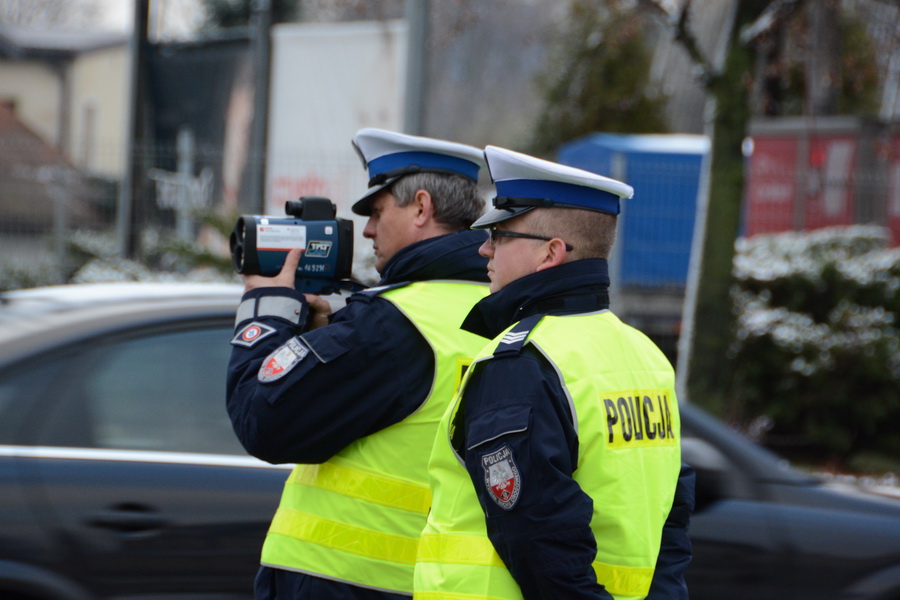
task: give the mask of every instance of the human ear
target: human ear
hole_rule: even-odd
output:
[[[414,196],[413,203],[416,208],[416,215],[415,224],[420,227],[424,226],[430,222],[434,213],[434,208],[432,199],[429,192],[423,189],[418,189]]]
[[[568,252],[566,248],[566,244],[561,238],[552,238],[545,246],[546,249],[542,258],[535,271],[539,271],[554,267],[564,263]]]

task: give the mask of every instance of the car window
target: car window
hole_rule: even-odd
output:
[[[0,418],[6,415],[15,397],[17,390],[13,382],[1,379],[0,377]],[[9,443],[9,440],[2,439],[4,435],[0,434],[0,443]],[[5,429],[2,422],[0,422],[0,433]]]
[[[50,356],[39,356],[22,363],[17,363],[0,373],[0,444],[21,444],[28,445],[35,429],[29,426],[29,419],[36,411],[46,413],[50,410],[42,405],[42,399],[53,396],[51,390],[57,380],[64,363]]]
[[[225,408],[225,375],[229,352],[230,331],[225,329],[206,329],[162,334],[121,342],[106,350],[104,359],[85,375],[84,391],[92,416],[95,443],[98,447],[196,452],[214,452],[243,453],[232,430]]]
[[[126,339],[100,340],[74,348],[60,349],[51,355],[25,363],[0,378],[0,406],[7,405],[0,415],[24,424],[8,432],[0,425],[0,443],[158,451],[245,454],[232,429],[225,407],[225,379],[232,332],[229,325],[176,331],[145,331]],[[21,417],[27,410],[28,418]]]

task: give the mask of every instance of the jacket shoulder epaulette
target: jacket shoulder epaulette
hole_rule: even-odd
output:
[[[544,315],[536,314],[525,318],[515,324],[500,340],[494,352],[494,357],[510,354],[516,354],[520,353],[529,335]]]

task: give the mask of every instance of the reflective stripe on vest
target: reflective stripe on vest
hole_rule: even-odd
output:
[[[431,503],[430,489],[421,485],[392,478],[374,473],[332,463],[325,463],[317,465],[304,465],[302,469],[294,469],[288,480],[289,485],[308,485],[376,504],[426,515]]]
[[[504,564],[488,538],[466,535],[423,534],[419,542],[417,562],[442,562],[459,565],[474,565],[488,567],[506,568]],[[606,589],[613,595],[636,596],[646,596],[654,569],[651,567],[630,567],[606,564],[595,561],[591,564],[599,581],[604,581]]]
[[[612,313],[543,318],[533,329],[527,341],[554,365],[572,406],[579,438],[579,465],[591,464],[591,468],[577,469],[573,476],[585,492],[595,500],[591,525],[599,550],[592,565],[599,581],[616,599],[645,598],[651,585],[663,524],[672,503],[680,465],[679,421],[674,392],[674,373],[667,359],[646,336],[620,322]],[[468,473],[449,443],[451,426],[470,374],[491,357],[506,331],[480,352],[453,403],[441,422],[429,466],[433,503],[419,546],[415,576],[416,600],[521,600],[521,592],[487,538],[483,514]],[[645,408],[643,397],[654,396]]]
[[[484,339],[446,325],[462,322],[469,309],[489,292],[486,285],[462,282],[419,282],[385,291],[380,295],[401,310],[422,334],[434,352],[436,368],[431,392],[417,411],[399,423],[354,442],[322,465],[297,465],[286,482],[279,509],[273,519],[263,547],[262,565],[320,575],[326,578],[393,593],[411,594],[417,543],[431,500],[426,476],[427,458],[439,419],[446,408],[464,369],[484,343]]]

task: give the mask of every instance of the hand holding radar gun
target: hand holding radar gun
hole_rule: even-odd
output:
[[[256,215],[240,215],[230,237],[230,246],[233,264],[237,272],[243,275],[275,276],[281,271],[288,253],[295,248],[301,249],[302,255],[296,270],[295,287],[298,291],[311,294],[333,294],[344,290],[355,291],[365,287],[350,279],[353,254],[353,221],[336,217],[336,205],[328,198],[307,196],[285,203],[285,217]]]

